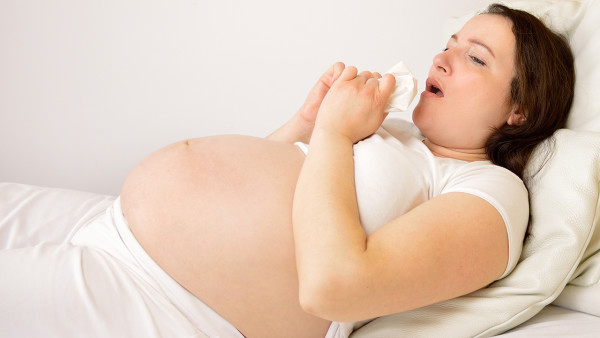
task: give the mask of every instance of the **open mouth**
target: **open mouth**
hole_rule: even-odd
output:
[[[441,89],[437,86],[440,86],[432,80],[430,80],[428,79],[426,83],[426,91],[430,92],[440,97],[444,97],[444,95]]]

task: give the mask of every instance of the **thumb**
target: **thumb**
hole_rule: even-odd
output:
[[[389,74],[386,74],[380,79],[379,84],[379,90],[382,96],[389,98],[395,89],[396,85],[396,80],[394,76],[388,73]]]

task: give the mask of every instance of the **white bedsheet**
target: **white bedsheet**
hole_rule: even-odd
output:
[[[509,338],[513,338],[562,337],[595,338],[600,336],[600,317],[596,317],[591,315],[566,309],[552,305],[545,308],[538,314],[527,322],[508,332],[496,337]]]

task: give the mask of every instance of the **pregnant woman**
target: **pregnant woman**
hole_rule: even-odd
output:
[[[425,138],[420,139],[381,124],[385,117],[383,110],[395,84],[392,76],[358,71],[338,63],[322,76],[296,117],[266,140],[240,136],[222,136],[183,141],[158,151],[135,168],[124,183],[121,198],[124,214],[137,240],[164,271],[248,337],[322,337],[340,322],[353,322],[428,305],[474,291],[509,273],[518,259],[528,219],[527,192],[519,177],[533,146],[565,123],[572,95],[556,95],[559,82],[543,77],[562,68],[567,78],[573,78],[569,47],[531,16],[496,5],[487,13],[475,17],[450,39],[446,49],[435,57],[413,120]],[[548,46],[560,48],[560,54],[545,55]],[[309,143],[307,157],[300,147],[295,142]],[[523,37],[530,31],[535,38]],[[527,55],[533,51],[543,55]]]
[[[107,212],[77,232],[67,247],[39,249],[39,263],[53,258],[52,272],[33,280],[8,272],[0,283],[3,316],[0,333],[65,337],[90,333],[98,336],[245,337],[346,337],[366,320],[424,306],[470,293],[508,275],[517,264],[528,222],[528,194],[522,180],[523,170],[535,146],[564,126],[573,96],[574,76],[573,59],[567,43],[530,14],[493,4],[452,36],[445,49],[433,58],[425,89],[412,115],[420,135],[403,125],[386,120],[384,110],[395,84],[394,78],[336,63],[320,78],[301,109],[289,122],[265,139],[241,136],[218,136],[182,141],[157,151],[134,168],[123,183],[121,195]],[[18,263],[0,259],[5,270]]]

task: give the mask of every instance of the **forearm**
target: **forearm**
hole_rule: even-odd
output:
[[[293,219],[294,235],[301,292],[305,286],[306,293],[311,293],[325,285],[332,287],[341,287],[337,282],[347,278],[354,278],[362,261],[362,255],[366,248],[366,235],[360,223],[354,183],[353,142],[346,137],[333,133],[319,131],[313,134],[309,151],[298,180],[294,202]]]
[[[394,87],[395,81],[392,75],[383,77],[366,71],[358,75],[356,67],[346,67],[321,104],[308,152],[297,183],[292,216],[300,292],[300,302],[306,311],[327,319],[336,320],[361,307],[354,295],[372,290],[373,280],[378,278],[373,273],[372,252],[367,250],[367,237],[360,221],[354,178],[353,144],[373,134],[381,124],[386,115],[383,109]]]
[[[314,124],[304,121],[300,117],[300,112],[295,115],[281,127],[269,135],[268,134],[267,139],[289,143],[301,142],[309,144]]]

